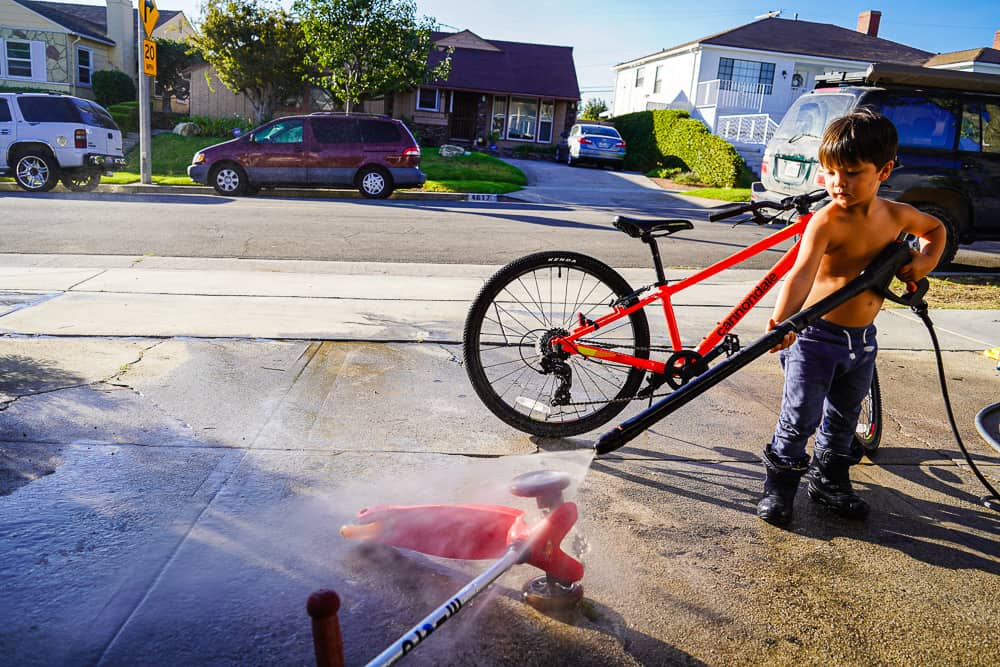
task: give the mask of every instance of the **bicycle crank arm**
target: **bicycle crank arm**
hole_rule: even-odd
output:
[[[786,319],[762,337],[727,359],[710,368],[648,408],[601,436],[595,446],[597,455],[607,454],[620,448],[656,423],[767,352],[782,341],[788,333],[801,331],[830,311],[867,290],[885,293],[896,272],[911,259],[906,244],[895,242],[885,248],[860,275],[841,288],[804,310]]]

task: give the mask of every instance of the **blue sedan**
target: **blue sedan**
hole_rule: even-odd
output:
[[[566,147],[561,146],[557,156],[560,161],[564,160],[568,165],[573,166],[583,162],[589,162],[600,165],[607,164],[621,170],[626,156],[626,143],[616,129],[612,126],[584,123],[574,124],[566,137]]]

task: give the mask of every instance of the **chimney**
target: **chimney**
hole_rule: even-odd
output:
[[[106,0],[106,15],[107,37],[115,42],[115,46],[110,64],[115,68],[133,77],[137,76],[137,33],[133,15],[134,11],[130,0]]]
[[[1000,50],[1000,30],[996,30],[994,37],[994,40],[992,48],[995,49]]]
[[[858,14],[857,31],[874,37],[878,37],[878,32],[881,16],[881,12],[876,10],[868,10]]]

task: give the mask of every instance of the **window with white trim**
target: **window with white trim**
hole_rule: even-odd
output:
[[[775,64],[766,62],[750,61],[728,58],[720,58],[719,62],[718,77],[722,83],[721,88],[725,90],[759,90],[768,95],[772,93],[775,68]]]
[[[527,98],[511,97],[510,104],[508,131],[508,139],[529,141],[534,139],[538,115],[538,100],[534,98]]]
[[[554,108],[554,100],[542,100],[540,113],[538,134],[537,141],[541,143],[550,143],[552,138],[552,132]]]
[[[416,110],[433,111],[438,111],[440,102],[440,91],[437,89],[423,88],[418,88]]]
[[[495,96],[493,104],[492,132],[496,132],[499,137],[504,137],[506,115],[507,101],[506,97]]]
[[[85,47],[77,47],[77,83],[86,86],[91,86],[91,77],[93,70],[93,50]]]
[[[633,85],[637,88],[641,88],[644,84],[644,79],[645,67],[640,67],[636,69],[635,84]]]
[[[658,64],[655,68],[654,80],[653,93],[660,93],[662,89],[662,74],[663,66]]]
[[[4,55],[5,65],[4,70],[6,76],[14,78],[32,78],[32,70],[31,43],[27,41],[21,41],[7,40],[5,44]]]

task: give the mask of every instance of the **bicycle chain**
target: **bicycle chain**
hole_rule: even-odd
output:
[[[603,405],[621,403],[627,403],[636,400],[643,400],[664,397],[674,392],[670,391],[669,392],[640,397],[636,395],[619,398],[602,400],[588,401],[577,401],[565,403],[554,407],[575,406],[581,406],[602,404]],[[656,352],[674,352],[673,348],[665,346],[633,347],[622,345],[612,345],[604,344],[600,346],[603,349],[610,349],[617,348],[622,349],[627,348],[635,351]]]

